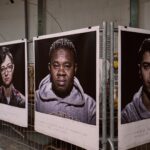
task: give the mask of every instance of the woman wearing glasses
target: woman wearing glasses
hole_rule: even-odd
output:
[[[25,96],[24,96],[14,87],[12,82],[13,78],[14,71],[15,67],[12,54],[10,52],[9,48],[5,47],[0,47],[0,72],[2,81],[2,85],[0,87],[0,102],[6,104],[13,106],[24,108],[25,108]]]

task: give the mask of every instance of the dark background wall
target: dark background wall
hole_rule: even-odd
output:
[[[71,40],[74,44],[76,48],[77,52],[77,56],[78,60],[77,59],[78,67],[77,73],[76,75],[80,82],[83,87],[84,91],[95,99],[96,97],[96,33],[95,31],[93,32],[83,33],[58,37],[45,39],[35,41],[35,87],[37,91],[40,81],[49,73],[48,70],[48,64],[49,60],[48,57],[49,49],[52,43],[59,38],[66,37]]]
[[[150,35],[149,34],[137,33],[135,32],[121,31],[121,108],[123,109],[127,103],[131,102],[133,97],[134,93],[137,92],[142,83],[139,77],[138,62],[138,52],[141,44],[144,39],[149,37],[150,39]]]
[[[25,94],[25,43],[18,43],[16,44],[2,45],[5,46],[9,48],[10,48],[10,52],[12,53],[14,60],[15,67],[13,79],[13,83],[16,89],[20,91],[24,96]],[[2,81],[0,77],[0,86],[2,83]]]

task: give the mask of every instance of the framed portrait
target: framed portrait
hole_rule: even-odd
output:
[[[33,38],[34,45],[35,63],[35,126],[35,130],[42,133],[79,146],[88,149],[98,149],[99,145],[99,77],[99,27],[90,27],[92,28],[87,28],[75,30],[59,33],[48,35],[41,36]],[[79,139],[83,139],[82,141]]]
[[[27,127],[28,119],[28,95],[27,68],[27,42],[26,38],[21,40],[17,40],[8,42],[0,43],[0,94],[0,119],[9,122],[23,127]]]
[[[118,120],[118,131],[119,149],[127,149],[131,148],[150,142],[149,121],[150,123],[150,111],[148,107],[148,104],[150,100],[148,95],[149,87],[149,80],[148,73],[149,69],[146,65],[150,64],[150,56],[149,58],[150,50],[150,31],[146,30],[128,27],[119,26],[118,46],[119,56],[119,83],[118,87],[119,91]],[[144,102],[147,101],[147,103]]]

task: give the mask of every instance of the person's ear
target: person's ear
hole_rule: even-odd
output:
[[[50,61],[48,64],[48,69],[50,72]]]
[[[12,72],[14,72],[15,67],[14,63],[13,65]]]
[[[75,74],[76,74],[78,67],[76,62],[75,65]]]
[[[141,69],[141,64],[138,64],[139,76],[141,78],[142,78]]]

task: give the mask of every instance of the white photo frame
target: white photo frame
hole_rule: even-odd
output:
[[[83,37],[84,34],[88,35],[88,34],[92,33],[94,34],[95,42],[95,49],[91,49],[91,56],[92,54],[92,50],[95,55],[94,61],[92,61],[96,64],[92,67],[95,67],[95,74],[94,72],[96,79],[94,80],[95,82],[95,87],[96,111],[96,125],[93,125],[77,121],[70,119],[60,117],[53,115],[43,113],[36,111],[35,112],[35,129],[36,131],[52,137],[56,138],[87,149],[94,150],[98,150],[99,148],[99,93],[100,85],[99,87],[100,82],[99,77],[99,28],[98,26],[94,27],[93,27],[81,29],[70,31],[59,33],[48,35],[41,36],[33,38],[33,43],[35,60],[35,91],[37,90],[36,79],[36,77],[37,79],[36,70],[38,75],[39,71],[41,71],[37,69],[42,67],[37,66],[37,62],[36,61],[40,59],[38,58],[43,54],[44,60],[46,56],[44,53],[44,49],[46,49],[44,47],[40,56],[40,52],[37,56],[36,54],[37,50],[39,53],[40,49],[38,46],[37,48],[38,42],[46,40],[49,42],[53,39],[57,39],[61,37],[71,37],[71,40],[72,39],[78,35]],[[90,43],[89,39],[86,44]],[[85,48],[85,53],[88,53]],[[78,43],[80,43],[80,41],[78,38]],[[87,75],[88,74],[85,74],[85,79]],[[80,44],[77,46],[80,47]],[[47,44],[42,44],[45,45]]]
[[[150,37],[150,31],[148,30],[134,28],[128,27],[118,26],[119,31],[118,42],[119,60],[118,81],[118,90],[118,121],[118,148],[119,150],[123,150],[135,147],[150,142],[150,132],[149,127],[150,119],[146,119],[138,120],[131,122],[127,122],[121,121],[121,114],[122,110],[126,107],[126,105],[132,101],[133,96],[139,89],[141,85],[140,80],[138,68],[138,52],[143,41],[145,39]]]
[[[25,104],[24,108],[20,108],[19,106],[13,106],[8,104],[4,104],[0,102],[0,119],[13,124],[23,127],[27,127],[28,125],[28,90],[27,65],[27,41],[26,39],[22,39],[20,40],[10,41],[8,42],[0,43],[0,47],[8,47],[13,55],[15,68],[14,70],[13,81],[12,81],[14,86],[25,98]],[[0,79],[1,81],[1,85],[2,83],[2,79]]]

